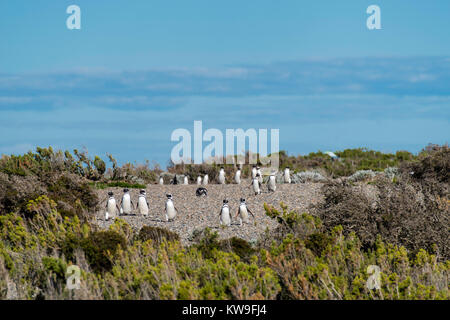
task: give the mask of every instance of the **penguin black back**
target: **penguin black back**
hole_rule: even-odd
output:
[[[198,197],[203,196],[201,195],[207,196],[207,189],[203,187],[198,187],[200,188],[197,188],[196,192],[196,196]]]

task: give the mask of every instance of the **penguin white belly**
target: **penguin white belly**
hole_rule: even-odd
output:
[[[166,204],[166,220],[172,220],[174,219],[176,215],[176,211],[174,205],[172,201],[168,201]]]
[[[203,180],[203,184],[206,185],[208,184],[208,179],[209,181],[208,175],[205,175]]]
[[[231,224],[231,219],[228,207],[223,207],[221,211],[220,222],[223,225],[230,226]]]
[[[107,204],[106,219],[108,219],[115,216],[116,208],[116,203],[115,199],[109,199]]]
[[[197,179],[197,185],[201,185],[202,178],[199,176]]]
[[[221,184],[225,184],[225,175],[222,173],[220,173],[219,176],[219,183]]]
[[[235,182],[238,184],[240,184],[241,180],[240,175],[240,171],[236,173],[235,178]]]
[[[272,175],[269,179],[268,188],[271,191],[275,191],[276,189],[275,177],[273,176]]]
[[[187,185],[188,185],[188,178],[186,177],[184,177],[184,184]]]
[[[240,209],[239,207],[240,213],[240,217],[242,221],[242,222],[249,223],[249,218],[248,211],[246,205],[240,205]]]
[[[164,181],[162,177],[159,179],[159,184],[162,185],[164,184]]]
[[[256,172],[257,173],[256,169],[252,169],[252,178],[253,180],[256,176]]]
[[[253,189],[255,193],[255,194],[259,194],[260,193],[259,182],[256,178],[253,182]]]
[[[139,213],[146,216],[148,215],[148,208],[146,198],[142,196],[143,197],[139,197],[138,201],[138,205]]]
[[[122,205],[123,213],[126,214],[131,214],[132,212],[131,203],[131,199],[129,194],[125,194],[122,199]]]

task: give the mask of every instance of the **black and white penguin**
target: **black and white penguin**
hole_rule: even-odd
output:
[[[242,225],[242,223],[249,223],[249,214],[251,214],[253,218],[255,218],[254,214],[251,211],[247,206],[246,202],[244,198],[241,198],[240,200],[240,204],[236,215],[236,219],[239,215],[240,223],[241,227]]]
[[[207,196],[207,189],[202,187],[198,188],[197,188],[196,192],[196,196],[199,197],[205,195],[203,196]]]
[[[238,168],[235,174],[235,179],[234,179],[236,184],[240,184],[241,182],[241,170],[242,169]]]
[[[268,188],[268,191],[271,192],[275,192],[276,190],[276,178],[274,173],[272,173],[271,175],[270,173],[269,179],[267,184]]]
[[[203,178],[203,185],[208,185],[209,179],[208,174],[206,173]]]
[[[256,176],[257,172],[256,165],[253,165],[252,167],[251,176],[253,180]]]
[[[228,204],[228,200],[224,199],[226,200],[223,200],[223,204],[219,215],[220,219],[220,225],[230,226],[231,224],[231,220],[230,209]]]
[[[159,178],[159,184],[162,185],[164,184],[164,180],[162,176]]]
[[[185,175],[184,178],[184,185],[188,185],[189,184],[189,180],[187,175]]]
[[[219,172],[219,176],[218,178],[219,184],[225,184],[225,174],[224,167],[221,167],[220,171]]]
[[[289,183],[289,184],[291,183],[290,172],[290,168],[288,167],[286,167],[284,171],[284,183]]]
[[[202,177],[199,175],[197,178],[197,185],[201,185],[202,181]]]
[[[253,178],[250,186],[253,186],[253,190],[256,196],[257,195],[261,194],[261,192],[259,178],[259,174],[256,174],[255,178]]]
[[[123,189],[124,194],[123,194],[120,207],[120,213],[123,214],[127,215],[132,214],[133,204],[132,200],[131,202],[131,197],[129,193],[129,189],[128,188],[124,188],[126,189]]]
[[[148,216],[149,209],[149,205],[147,200],[146,197],[146,193],[145,189],[141,189],[140,192],[138,199],[137,206],[137,208],[136,208],[140,215],[144,216]]]
[[[105,220],[109,220],[109,218],[113,218],[117,215],[115,214],[120,211],[120,210],[113,195],[113,192],[109,191],[108,194],[109,198],[106,205]]]
[[[263,182],[263,179],[261,169],[258,165],[256,168],[257,172],[257,175],[259,175],[258,181],[260,182],[260,186]]]
[[[165,214],[166,222],[171,221],[173,221],[176,216],[178,212],[178,211],[174,205],[172,196],[171,194],[167,194],[166,196],[167,198],[165,205]]]

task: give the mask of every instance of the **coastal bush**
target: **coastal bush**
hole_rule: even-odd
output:
[[[155,227],[149,226],[143,226],[140,230],[138,235],[138,239],[145,242],[146,241],[151,240],[156,244],[158,245],[165,241],[179,241],[180,239],[178,234],[170,231],[164,228]]]

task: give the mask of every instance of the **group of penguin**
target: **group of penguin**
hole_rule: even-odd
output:
[[[128,188],[123,189],[124,194],[123,195],[120,204],[120,208],[116,201],[113,192],[108,192],[109,199],[108,200],[106,206],[105,220],[109,220],[109,218],[115,217],[116,209],[120,214],[127,215],[131,215],[133,210],[133,203]],[[141,189],[139,194],[138,201],[136,205],[136,209],[141,216],[148,216],[149,210],[149,206],[148,202],[146,198],[146,193],[145,189]],[[167,198],[165,206],[165,215],[166,221],[172,221],[175,217],[178,211],[175,207],[173,203],[172,195],[170,194],[165,195]]]
[[[261,194],[261,188],[263,181],[261,169],[260,167],[254,165],[252,169],[252,181],[250,186],[253,186],[253,190],[256,195]],[[269,179],[267,185],[269,192],[276,192],[276,172],[272,172],[269,176]],[[207,185],[209,182],[209,177],[206,172],[203,177],[203,180],[200,174],[197,178],[197,185]],[[225,171],[223,167],[222,167],[220,168],[218,180],[219,184],[226,184]],[[290,168],[286,167],[284,171],[283,178],[285,183],[291,183],[290,172]],[[234,176],[234,181],[237,185],[241,183],[241,170],[242,169],[238,168]],[[189,180],[187,175],[185,175],[183,185],[189,185]],[[163,177],[160,177],[159,182],[160,186],[164,184]],[[175,176],[171,184],[177,184],[177,180]]]
[[[114,216],[117,209],[121,214],[128,215],[132,214],[133,208],[133,203],[130,196],[129,189],[125,188],[119,207],[115,200],[113,192],[108,192],[109,198],[106,205],[105,221]],[[165,222],[173,221],[179,211],[174,205],[172,194],[166,194],[167,199],[165,203]],[[261,170],[258,166],[253,166],[252,171],[252,182],[250,186],[253,186],[253,190],[256,196],[261,194],[262,176]],[[255,217],[248,207],[244,198],[241,198],[239,207],[235,219],[239,216],[240,224],[245,223],[249,223],[249,214]],[[136,210],[143,216],[148,216],[149,210],[149,205],[146,198],[146,191],[141,188],[136,206]],[[231,217],[230,210],[227,199],[224,199],[222,207],[219,216],[220,225],[231,226]],[[276,188],[275,172],[272,172],[267,183],[269,192],[275,192]],[[285,168],[283,177],[285,183],[291,183],[289,167]],[[219,184],[225,184],[225,172],[223,166],[219,173]],[[197,179],[197,184],[208,184],[208,175],[204,174],[203,181],[200,175]],[[241,171],[240,167],[236,172],[234,179],[236,184],[240,184],[241,180]],[[199,188],[195,191],[197,196],[207,196],[207,192],[206,188]],[[188,179],[186,175],[184,178],[184,184],[188,184]],[[163,184],[162,177],[160,177],[160,184]]]

